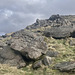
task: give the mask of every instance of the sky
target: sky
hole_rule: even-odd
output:
[[[67,15],[75,15],[75,0],[0,0],[0,35],[7,33],[8,33],[20,30],[21,29],[23,29],[27,26],[33,24],[36,20],[37,19],[44,19],[48,18],[52,15],[54,14]]]

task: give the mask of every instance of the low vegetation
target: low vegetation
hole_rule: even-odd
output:
[[[4,65],[0,64],[0,75],[25,75],[25,71],[21,70],[22,69],[18,69],[15,67],[11,67],[8,65]]]
[[[58,51],[57,52],[59,53],[57,57],[53,57],[52,60],[53,58],[53,63],[49,66],[51,67],[45,67],[45,66],[36,70],[33,70],[31,67],[32,65],[26,67],[21,69],[18,69],[14,67],[10,67],[6,65],[1,65],[0,63],[0,75],[36,75],[34,74],[39,75],[73,75],[75,74],[67,73],[63,72],[63,73],[56,70],[54,70],[51,68],[55,65],[54,64],[65,61],[75,61],[75,46],[70,46],[69,42],[71,42],[69,41],[73,39],[73,38],[59,39],[49,38],[45,37],[45,39],[44,39],[48,46],[48,50]]]

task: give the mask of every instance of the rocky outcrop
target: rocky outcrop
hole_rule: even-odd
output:
[[[26,29],[31,30],[32,29],[36,29],[41,27],[45,27],[45,26],[49,25],[47,20],[41,20],[37,19],[35,23],[31,25],[26,27]]]
[[[26,29],[36,29],[42,27],[48,27],[46,26],[56,27],[68,25],[71,25],[72,24],[69,20],[62,17],[58,14],[56,15],[52,15],[49,19],[41,20],[37,19],[35,23],[31,25],[26,27]]]
[[[73,24],[75,25],[75,15],[62,15],[61,17],[68,20]]]
[[[73,31],[74,33],[74,28],[72,23],[69,21],[65,19],[58,15],[53,15],[50,17],[50,21],[51,19],[53,21],[51,27],[52,28],[46,28],[45,32],[44,30],[44,35],[48,37],[60,38],[64,38],[72,36]]]
[[[12,66],[17,66],[17,68],[23,67],[27,65],[26,64],[21,55],[17,52],[13,50],[8,46],[0,46],[0,63],[3,64],[8,64]]]
[[[34,33],[27,30],[23,30],[16,32],[10,36],[12,36],[12,39],[9,41],[8,45],[9,43],[10,47],[16,51],[18,51],[24,56],[28,59],[30,59],[34,60],[38,58],[44,54],[46,53],[47,49],[46,43],[43,41],[43,37],[42,36],[38,36]]]
[[[71,62],[63,62],[55,65],[54,68],[64,72],[75,72],[75,61]]]
[[[73,31],[73,27],[70,25],[66,26],[56,27],[48,28],[44,31],[44,35],[48,37],[59,38],[63,38],[70,37]]]
[[[74,28],[73,24],[69,21],[65,19],[58,15],[53,15],[50,17],[50,21],[51,19],[53,21],[51,27],[52,28],[46,28],[45,32],[44,30],[44,35],[48,37],[60,38],[64,38],[72,36],[73,31],[74,33]]]
[[[59,15],[52,15],[49,19],[41,20],[37,19],[36,21],[37,22],[31,25],[32,26],[27,26],[26,29],[30,29],[30,30],[39,28],[44,27],[44,29],[42,33],[44,33],[42,34],[48,37],[60,38],[64,38],[72,36],[73,37],[75,37],[74,33],[75,31],[75,26],[67,19],[66,19]],[[48,26],[49,26],[49,27],[48,28]],[[41,33],[41,30],[40,31]]]
[[[15,67],[19,68],[23,67],[27,65],[31,62],[34,62],[35,59],[35,61],[39,59],[41,60],[40,57],[45,54],[46,54],[47,50],[47,46],[45,42],[44,41],[44,37],[36,34],[28,30],[24,29],[19,31],[18,31],[11,34],[10,33],[8,37],[8,35],[1,36],[0,39],[0,63],[3,64],[8,64],[12,66],[17,66]],[[35,64],[34,68],[36,66]]]

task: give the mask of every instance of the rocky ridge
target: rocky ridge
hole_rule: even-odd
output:
[[[39,32],[40,32],[44,33],[42,34],[48,37],[61,38],[71,37],[69,36],[74,37],[75,37],[74,34],[75,30],[75,26],[72,22],[67,19],[66,19],[59,15],[53,15],[48,19],[44,20],[40,20],[38,19],[35,21],[37,22],[27,27],[26,28],[26,29],[33,30],[37,29],[38,28],[43,28],[44,26],[44,29],[43,30],[39,30]],[[38,31],[37,30],[37,32],[38,32]]]
[[[74,51],[75,45],[75,26],[74,21],[71,21],[71,19],[67,19],[66,16],[54,15],[53,15],[48,19],[44,20],[40,20],[38,19],[37,18],[36,23],[35,23],[31,25],[26,27],[26,28],[16,32],[14,32],[8,35],[9,34],[3,35],[5,36],[0,36],[0,63],[3,64],[8,64],[12,66],[16,66],[18,68],[26,67],[27,65],[32,64],[32,68],[35,69],[37,69],[44,66],[53,67],[50,69],[54,69],[64,72],[71,72],[75,73],[75,49]],[[62,62],[57,62],[58,58],[59,59],[63,62],[61,63]],[[63,60],[66,59],[66,62],[62,61]],[[72,59],[68,59],[69,56]],[[65,53],[63,52],[67,52],[68,51],[68,53]],[[61,58],[62,58],[64,59],[61,60]],[[55,65],[53,66],[50,65]],[[68,48],[69,50],[67,50]]]

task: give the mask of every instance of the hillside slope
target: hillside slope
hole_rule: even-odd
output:
[[[26,28],[19,31],[8,34],[5,35],[0,37],[0,63],[3,65],[0,65],[0,74],[3,75],[21,75],[25,74],[26,75],[35,75],[36,72],[36,75],[68,75],[74,75],[75,73],[75,25],[74,21],[75,17],[70,15],[68,16],[52,15],[49,19],[41,20],[37,19],[35,23],[31,25],[26,27]],[[3,64],[10,65],[9,68],[6,66]],[[13,74],[12,71],[14,67],[17,67],[15,70],[14,68]],[[10,66],[11,66],[13,67],[12,70]],[[6,68],[7,68],[9,69],[6,70]],[[14,73],[16,71],[18,72]],[[5,66],[5,68],[3,67]],[[21,73],[23,74],[20,74]]]

